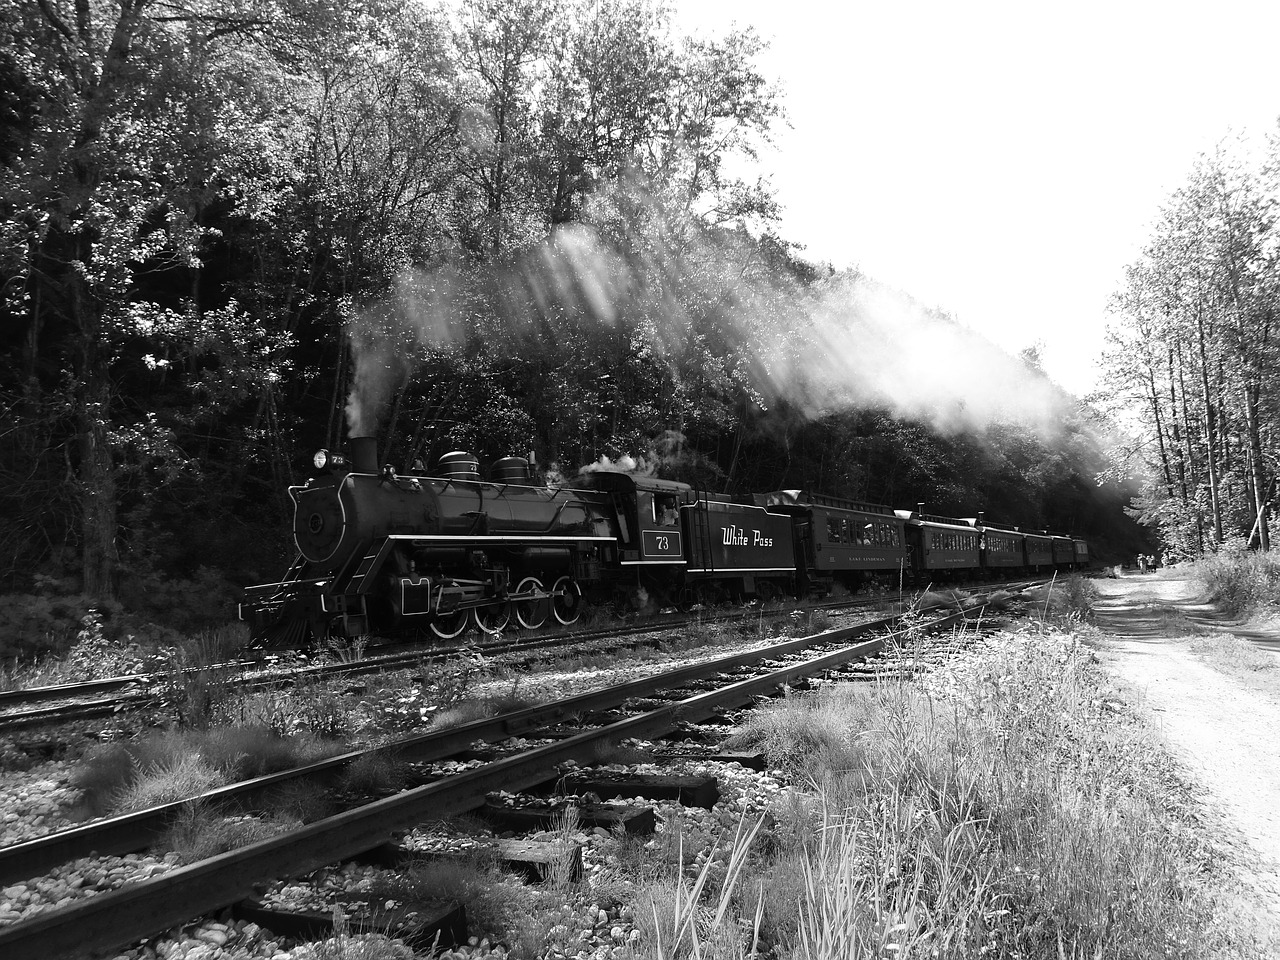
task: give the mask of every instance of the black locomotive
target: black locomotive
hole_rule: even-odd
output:
[[[459,451],[442,456],[434,475],[398,475],[390,465],[378,467],[374,438],[352,438],[352,459],[322,450],[314,456],[315,475],[304,485],[292,488],[298,556],[281,582],[249,587],[240,610],[258,644],[297,646],[315,637],[391,634],[422,627],[447,640],[474,625],[487,632],[502,631],[511,621],[532,630],[552,618],[564,625],[577,621],[585,603],[688,606],[730,599],[828,594],[837,583],[854,590],[873,580],[914,583],[985,573],[1074,569],[1088,564],[1087,543],[1062,536],[1031,534],[974,520],[949,519],[796,490],[738,498],[694,489],[688,484],[616,472],[583,472],[570,487],[536,483],[527,460],[513,456],[497,461],[483,481],[475,457]]]

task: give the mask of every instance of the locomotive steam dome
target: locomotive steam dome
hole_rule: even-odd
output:
[[[521,457],[511,456],[500,459],[494,463],[491,471],[493,483],[525,485],[530,484],[529,467],[529,461]]]
[[[463,451],[452,451],[441,456],[437,464],[438,475],[442,478],[458,480],[479,480],[478,460],[473,454]]]

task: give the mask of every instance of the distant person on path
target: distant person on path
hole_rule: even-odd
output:
[[[1137,557],[1137,563],[1140,574],[1145,574],[1147,571],[1147,563],[1146,556],[1140,553]]]

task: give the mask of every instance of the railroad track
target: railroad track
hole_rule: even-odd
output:
[[[494,790],[525,790],[547,781],[565,762],[590,763],[602,746],[628,738],[656,738],[682,723],[699,722],[804,678],[839,669],[882,650],[892,619],[835,630],[677,669],[660,675],[434,733],[418,735],[381,748],[405,759],[434,760],[457,755],[478,740],[499,741],[572,718],[577,728],[592,714],[606,714],[643,698],[648,708],[547,744],[494,759],[474,769],[367,804],[269,840],[58,908],[0,929],[0,954],[7,958],[83,956],[89,943],[93,951],[110,951],[246,899],[261,882],[277,876],[294,876],[379,848],[418,823],[476,809]],[[0,876],[6,884],[34,876],[91,851],[124,853],[151,845],[182,803],[118,817],[0,849]],[[323,777],[357,757],[352,754],[212,792],[207,802],[239,802],[292,778]],[[928,624],[934,630],[957,621],[965,614],[956,611]]]
[[[609,638],[639,635],[696,624],[708,624],[760,617],[781,618],[799,612],[820,610],[835,613],[895,602],[887,596],[832,599],[798,608],[750,609],[694,617],[659,615],[639,623],[588,631],[565,631],[443,648],[415,646],[402,652],[364,657],[357,660],[301,666],[245,676],[241,684],[259,688],[310,679],[322,679],[363,675],[403,669],[422,663],[438,663],[464,652],[486,657]],[[166,674],[141,674],[59,685],[0,691],[0,732],[92,719],[149,706],[156,698],[148,689],[171,678]],[[235,661],[206,668],[219,672],[260,670],[260,664],[248,661]],[[1040,581],[1012,581],[990,586],[1017,589]]]
[[[314,679],[326,679],[373,674],[414,667],[423,663],[441,663],[464,653],[488,657],[649,633],[691,625],[729,622],[758,617],[778,618],[788,616],[795,611],[781,608],[773,610],[737,610],[727,613],[691,617],[655,618],[641,623],[588,631],[566,631],[449,647],[417,647],[404,652],[343,662],[315,664],[245,676],[238,682],[249,690]],[[168,674],[146,674],[0,692],[0,733],[54,724],[75,722],[115,715],[123,711],[144,709],[157,701],[153,688],[172,679]],[[883,598],[857,598],[812,605],[797,610],[851,610],[884,602]],[[229,674],[261,668],[254,663],[239,661],[210,667],[210,671]]]

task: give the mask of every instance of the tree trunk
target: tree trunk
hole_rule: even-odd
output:
[[[1173,448],[1177,455],[1177,468],[1181,498],[1184,510],[1190,512],[1193,508],[1189,492],[1187,475],[1189,455],[1189,441],[1184,448],[1184,439],[1186,432],[1178,417],[1178,394],[1174,363],[1174,349],[1171,345],[1168,349],[1168,367],[1169,389],[1172,418]],[[1203,553],[1203,541],[1201,536],[1199,543],[1199,551]]]
[[[1166,443],[1154,370],[1148,364],[1147,369],[1147,384],[1149,391],[1161,462],[1168,496],[1172,499],[1175,495],[1174,484]]]
[[[1269,551],[1270,547],[1267,520],[1267,506],[1264,464],[1258,420],[1258,404],[1260,391],[1256,385],[1246,383],[1243,388],[1243,393],[1253,498],[1256,505],[1256,519],[1259,530],[1259,542],[1262,550]]]
[[[1181,397],[1182,430],[1185,447],[1185,456],[1187,467],[1195,478],[1194,453],[1192,442],[1191,420],[1187,398],[1187,391],[1185,383],[1185,367],[1179,346],[1178,355],[1178,372]],[[1203,518],[1197,498],[1195,502],[1187,500],[1194,510],[1198,552],[1203,556],[1205,547]],[[1184,492],[1186,490],[1184,478]]]
[[[90,313],[94,308],[82,291],[76,305],[80,317],[83,341],[76,399],[77,443],[79,459],[77,483],[82,521],[82,581],[84,594],[98,600],[110,600],[115,598],[117,511],[114,467],[108,432],[111,409],[111,385],[105,359],[101,356],[97,335],[97,318]]]
[[[1219,492],[1216,433],[1217,427],[1215,408],[1210,390],[1208,371],[1208,361],[1203,317],[1202,311],[1198,309],[1196,318],[1200,367],[1200,375],[1205,411],[1207,458],[1208,475],[1215,545],[1223,542],[1223,531]]]

